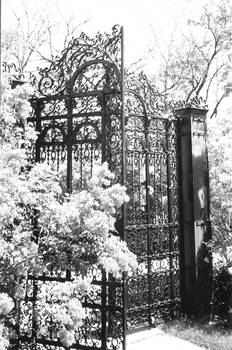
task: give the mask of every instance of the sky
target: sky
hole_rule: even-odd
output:
[[[7,29],[7,30],[14,29],[15,25],[15,16],[12,11],[22,16],[22,3],[25,2],[32,13],[41,11],[42,14],[50,11],[55,18],[62,16],[65,18],[73,17],[73,21],[80,24],[88,18],[88,22],[81,28],[88,34],[94,35],[98,31],[105,31],[109,32],[114,24],[119,24],[124,27],[125,45],[125,59],[126,65],[130,65],[143,56],[147,56],[145,71],[151,74],[154,67],[154,60],[152,56],[152,50],[157,45],[163,45],[170,37],[175,29],[182,26],[188,17],[197,13],[202,5],[202,0],[2,0],[2,30]],[[56,38],[58,44],[60,38]]]

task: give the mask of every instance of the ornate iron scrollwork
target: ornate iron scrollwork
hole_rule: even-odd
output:
[[[14,88],[18,85],[21,85],[25,83],[25,75],[20,67],[18,66],[14,63],[8,63],[4,61],[3,63],[2,61],[2,71],[7,75],[12,88]]]
[[[193,108],[204,109],[208,109],[208,106],[206,102],[202,97],[196,96],[188,100],[181,100],[175,103],[174,106],[174,110],[176,110],[186,108]]]
[[[112,30],[112,34],[106,34],[98,33],[95,38],[91,38],[82,32],[79,37],[72,40],[67,47],[63,49],[61,56],[54,60],[49,67],[40,70],[36,85],[39,93],[44,96],[69,93],[72,91],[79,92],[84,92],[108,88],[119,88],[121,73],[120,74],[121,61],[120,52],[121,30],[120,26],[114,26]]]
[[[144,74],[140,74],[138,78],[132,75],[127,78],[125,94],[125,140],[127,189],[130,199],[127,205],[127,223],[125,227],[128,247],[138,256],[139,267],[137,272],[128,278],[127,291],[127,329],[132,330],[157,324],[160,320],[170,318],[179,312],[180,301],[179,266],[179,237],[180,233],[179,212],[179,205],[177,141],[177,118],[170,112],[171,106],[157,91]]]

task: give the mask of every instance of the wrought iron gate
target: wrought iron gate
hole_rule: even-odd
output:
[[[97,269],[92,276],[93,293],[82,302],[89,314],[76,337],[76,344],[70,348],[77,349],[120,349],[125,347],[125,336],[127,331],[156,324],[161,318],[173,317],[177,312],[180,301],[179,254],[179,236],[180,232],[179,219],[177,144],[177,121],[175,117],[163,118],[148,112],[143,99],[132,89],[125,89],[123,61],[123,33],[121,28],[114,27],[111,35],[98,35],[93,40],[84,34],[72,41],[60,58],[53,62],[50,68],[41,70],[41,78],[36,82],[39,95],[31,100],[33,112],[28,122],[33,124],[39,135],[36,145],[30,157],[37,162],[46,162],[57,169],[62,166],[66,167],[67,189],[72,192],[72,184],[73,168],[78,169],[81,185],[84,177],[83,168],[87,164],[91,170],[96,162],[107,161],[111,170],[116,174],[115,181],[127,185],[130,201],[124,208],[117,226],[119,233],[127,242],[130,249],[138,256],[139,268],[135,275],[116,280]],[[18,349],[58,350],[64,348],[51,329],[49,340],[40,335],[40,314],[36,306],[36,300],[42,284],[46,281],[64,281],[70,279],[70,272],[63,271],[56,275],[51,271],[38,278],[29,277],[28,292],[19,315],[19,325]]]
[[[180,233],[179,210],[179,200],[177,142],[177,132],[178,120],[174,117],[160,117],[147,111],[146,105],[141,97],[133,91],[128,91],[127,103],[125,103],[126,131],[125,151],[126,155],[126,184],[130,198],[126,211],[125,238],[131,251],[137,255],[139,264],[138,272],[127,279],[127,298],[126,302],[127,330],[132,330],[143,327],[155,325],[161,320],[172,318],[177,315],[180,304],[180,273],[179,269],[180,253],[179,241]]]

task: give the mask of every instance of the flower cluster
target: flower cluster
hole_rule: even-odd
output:
[[[3,350],[7,350],[9,347],[9,342],[8,338],[9,338],[8,330],[4,325],[0,323],[0,348]]]
[[[31,108],[30,104],[28,101],[29,96],[32,94],[32,90],[28,83],[22,86],[18,86],[14,89],[11,89],[7,76],[3,75],[1,82],[1,105],[0,124],[1,128],[0,135],[0,143],[3,144],[7,143],[12,146],[20,148],[23,142],[24,149],[33,142],[36,140],[37,135],[33,127],[28,125],[26,121],[30,114]]]
[[[129,252],[125,242],[119,239],[119,237],[111,236],[105,243],[101,254],[99,260],[100,264],[102,265],[107,272],[113,274],[113,277],[120,278],[122,271],[126,271],[130,275],[137,267],[137,261],[135,256],[133,253]]]
[[[0,293],[0,315],[7,315],[14,307],[14,303],[12,299],[5,293]]]
[[[85,317],[85,311],[80,301],[83,295],[87,293],[90,289],[90,281],[84,278],[79,277],[74,279],[70,282],[59,283],[57,282],[48,282],[43,284],[40,290],[39,298],[37,302],[37,307],[39,311],[42,322],[39,331],[42,336],[47,336],[49,333],[49,329],[52,319],[53,325],[53,329],[64,346],[69,347],[75,342],[75,333],[81,325],[83,320]]]
[[[120,271],[126,271],[125,266],[130,270],[136,267],[135,259],[132,259],[132,255],[129,251],[124,242],[112,235],[115,230],[116,213],[123,203],[129,199],[126,193],[126,189],[118,184],[111,185],[111,181],[115,176],[110,172],[106,163],[101,166],[96,166],[93,172],[93,176],[87,181],[85,190],[74,190],[73,195],[66,195],[61,202],[50,199],[49,205],[38,220],[42,232],[41,241],[41,250],[49,252],[47,259],[47,265],[54,266],[61,268],[76,268],[77,272],[80,267],[80,260],[86,259],[94,263],[98,263],[108,270],[110,265],[114,264],[115,268],[110,272],[116,271],[117,277]],[[67,261],[67,251],[70,253]],[[129,263],[125,263],[126,256]],[[112,250],[114,245],[114,253]]]

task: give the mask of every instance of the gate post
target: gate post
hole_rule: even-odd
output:
[[[209,180],[208,163],[206,139],[206,118],[207,108],[201,106],[201,101],[194,99],[193,103],[184,104],[182,108],[175,109],[175,113],[180,117],[179,130],[179,148],[178,152],[179,156],[180,172],[181,222],[182,231],[181,238],[182,261],[181,278],[182,289],[183,311],[190,315],[194,315],[198,317],[209,314],[210,310],[212,281],[212,262],[210,250],[207,244],[211,238],[211,233],[209,217]]]

